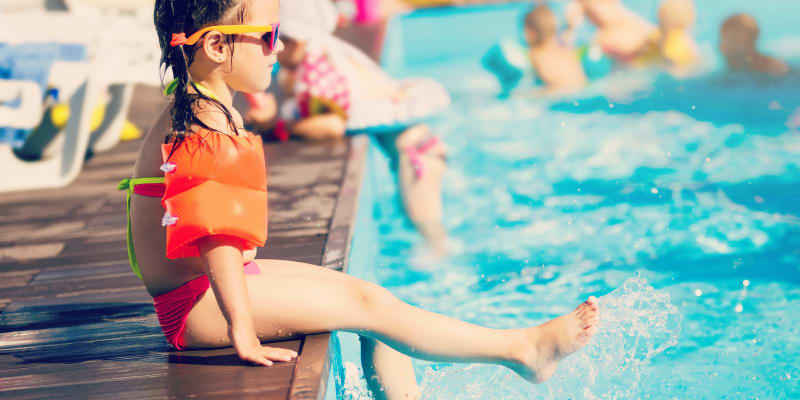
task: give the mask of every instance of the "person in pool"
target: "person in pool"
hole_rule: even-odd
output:
[[[556,16],[549,7],[540,5],[526,15],[524,22],[524,33],[525,39],[529,46],[529,57],[537,79],[545,85],[548,91],[574,91],[583,88],[588,81],[576,51],[563,43],[558,36],[558,22]]]
[[[658,11],[659,33],[656,45],[658,56],[669,67],[679,71],[685,71],[697,64],[699,60],[699,50],[691,34],[696,18],[696,12],[693,0],[663,0]]]
[[[699,61],[699,53],[690,32],[695,22],[695,10],[693,0],[663,0],[659,7],[658,14],[659,27],[655,27],[623,6],[620,0],[579,0],[581,8],[598,29],[594,41],[607,54],[623,65],[633,67],[663,66],[681,74],[685,73]],[[574,10],[575,6],[570,5],[570,26],[573,31],[580,22]]]
[[[740,13],[729,17],[721,24],[719,48],[730,71],[740,71],[773,76],[784,76],[788,74],[789,68],[787,64],[775,58],[762,54],[757,48],[757,41],[759,34],[759,26],[755,18],[748,14]]]
[[[621,63],[628,64],[634,61],[641,51],[658,32],[656,27],[624,6],[620,0],[574,0],[578,2],[569,6],[570,11],[568,24],[573,31],[580,23],[578,10],[582,10],[586,17],[597,28],[593,39],[594,43],[600,47],[604,53]]]
[[[344,137],[352,127],[354,120],[364,119],[365,129],[370,123],[381,125],[380,116],[387,116],[382,123],[393,125],[392,115],[400,116],[398,110],[408,110],[421,105],[408,97],[425,97],[425,93],[414,93],[413,81],[409,84],[393,81],[363,53],[333,37],[332,31],[336,25],[336,12],[329,2],[314,0],[294,0],[281,10],[284,22],[283,38],[285,49],[277,56],[280,66],[278,78],[284,98],[276,131],[279,137],[287,137],[291,134],[312,140],[321,140]],[[376,136],[397,170],[401,197],[406,214],[437,256],[445,255],[447,234],[443,223],[442,182],[446,167],[444,142],[432,135],[427,125],[416,123],[397,123],[394,127]],[[360,77],[360,82],[354,82],[352,76]]]
[[[154,18],[162,55],[162,67],[171,69],[175,79],[165,90],[173,99],[143,139],[131,177],[123,180],[119,187],[128,193],[128,249],[132,268],[154,299],[154,307],[168,344],[177,350],[232,346],[243,362],[266,366],[294,359],[296,352],[261,344],[293,335],[338,330],[354,332],[410,356],[433,361],[491,363],[506,366],[531,382],[542,382],[554,375],[559,361],[586,345],[597,330],[599,316],[596,298],[591,297],[573,311],[538,326],[515,329],[493,329],[472,324],[407,305],[380,286],[318,266],[288,261],[255,259],[255,248],[265,244],[267,219],[266,170],[261,138],[244,130],[242,116],[231,106],[236,92],[254,93],[264,91],[270,83],[272,67],[284,46],[278,38],[280,3],[276,0],[156,0]]]
[[[445,245],[447,236],[443,223],[442,182],[446,166],[444,145],[441,140],[433,136],[426,125],[415,125],[398,130],[396,133],[379,135],[378,141],[386,150],[398,170],[398,181],[405,211],[409,218],[430,245],[436,254],[441,255],[446,253]],[[346,114],[334,104],[324,103],[319,106],[317,112],[288,118],[286,128],[291,134],[314,140],[340,138],[345,136],[347,120]],[[303,94],[297,93],[299,74],[302,65],[309,56],[306,42],[286,37],[285,42],[285,49],[277,56],[281,66],[279,73],[279,81],[282,91],[287,97],[297,99],[302,103]],[[375,86],[371,90],[376,97],[389,95],[392,88]],[[326,69],[335,76],[335,70],[331,67],[322,67]],[[342,77],[334,77],[333,81],[338,82]],[[401,92],[392,95],[403,96]]]

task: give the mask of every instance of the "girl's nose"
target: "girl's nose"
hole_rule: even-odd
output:
[[[273,52],[275,54],[277,54],[283,51],[285,47],[283,41],[279,38],[276,43],[274,47]]]

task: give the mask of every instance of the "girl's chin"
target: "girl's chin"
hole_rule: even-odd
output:
[[[267,90],[270,85],[271,81],[270,77],[267,77],[265,80],[249,87],[245,90],[242,90],[242,92],[249,93],[255,93],[262,92],[266,90]]]

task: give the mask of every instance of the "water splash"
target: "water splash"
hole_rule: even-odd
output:
[[[603,399],[616,398],[635,398],[640,396],[648,374],[648,365],[651,359],[668,348],[676,344],[680,330],[681,316],[676,307],[671,304],[669,294],[653,289],[641,276],[627,280],[620,288],[599,299],[602,318],[597,335],[586,348],[562,362],[556,374],[548,383],[541,385],[531,385],[503,367],[476,365],[454,365],[427,369],[421,386],[424,399],[519,399],[542,398],[558,399],[569,398]]]
[[[357,365],[351,362],[344,362],[343,366],[344,374],[343,383],[336,382],[339,389],[339,393],[336,399],[347,400],[374,400],[375,398],[372,393],[368,388],[363,372]]]

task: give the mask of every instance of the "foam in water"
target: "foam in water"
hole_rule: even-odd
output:
[[[637,398],[645,392],[650,360],[668,348],[676,344],[680,330],[681,314],[670,302],[669,294],[653,289],[641,276],[627,280],[620,288],[599,299],[602,319],[597,333],[590,344],[580,351],[564,360],[553,378],[547,383],[540,385],[532,385],[504,367],[477,365],[454,365],[429,367],[425,374],[421,387],[424,399],[519,399],[542,398],[560,399],[571,398],[603,399],[614,398]]]
[[[343,366],[344,372],[344,378],[342,383],[337,382],[337,387],[340,387],[340,392],[337,398],[343,400],[372,400],[375,398],[371,392],[367,387],[363,372],[357,365],[351,362],[344,362]]]

